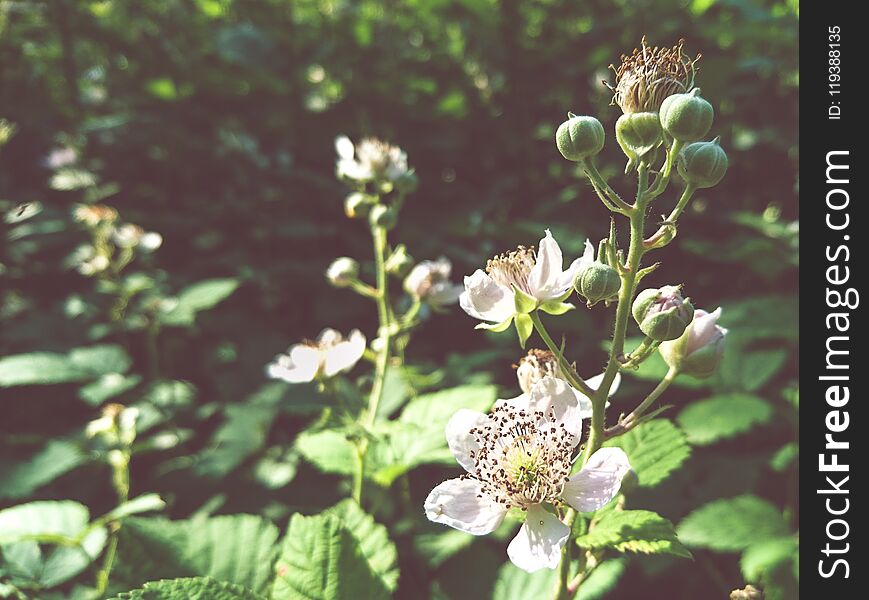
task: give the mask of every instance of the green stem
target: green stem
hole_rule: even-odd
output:
[[[638,420],[648,409],[671,385],[679,373],[677,369],[671,367],[665,376],[646,398],[630,413],[621,419],[618,424],[608,429],[603,433],[606,439],[628,432],[638,424]]]
[[[633,207],[624,201],[607,183],[599,172],[591,159],[586,159],[581,163],[586,173],[599,195],[603,193],[605,197],[601,196],[601,200],[606,204],[614,205],[618,212],[627,216],[633,211]],[[614,209],[608,206],[612,210]]]
[[[650,188],[645,192],[646,201],[650,201],[657,197],[665,191],[669,183],[672,172],[672,168],[675,163],[677,157],[683,146],[683,143],[675,139],[673,144],[669,150],[666,159],[662,172],[656,177],[654,182]]]
[[[564,357],[560,347],[556,345],[543,324],[539,315],[539,311],[532,311],[529,315],[534,326],[537,332],[543,340],[547,347],[555,356],[562,371],[570,384],[590,398],[595,392],[576,372],[572,365]]]
[[[120,528],[120,522],[109,525],[111,531],[109,543],[101,566],[96,576],[96,599],[105,597],[109,582],[109,578],[117,552],[118,540],[118,532]],[[125,503],[129,497],[129,489],[130,485],[129,470],[130,452],[128,447],[120,452],[124,452],[124,460],[112,464],[112,482],[116,493],[118,505]]]
[[[569,598],[568,584],[570,567],[570,552],[572,545],[570,537],[561,550],[561,557],[559,565],[558,576],[555,588],[552,595],[552,600],[565,600]],[[562,522],[572,530],[574,521],[576,517],[576,511],[569,507]]]

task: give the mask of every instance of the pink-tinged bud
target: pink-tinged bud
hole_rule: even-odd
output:
[[[680,286],[665,286],[658,289],[648,289],[641,292],[634,301],[632,308],[632,313],[642,332],[652,339],[658,341],[674,340],[682,336],[694,315],[694,309],[689,299],[682,298]]]
[[[716,324],[721,315],[721,307],[711,313],[699,309],[694,312],[694,319],[688,326],[682,336],[675,340],[661,343],[659,350],[665,361],[670,367],[676,369],[680,372],[700,378],[708,377],[712,375],[720,363],[724,352],[727,329]]]

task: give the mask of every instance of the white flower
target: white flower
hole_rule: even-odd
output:
[[[356,147],[348,137],[341,135],[335,139],[335,148],[339,158],[336,164],[336,170],[339,177],[363,183],[376,180],[381,181],[395,182],[409,173],[408,161],[406,153],[397,147],[373,138],[363,139]]]
[[[304,341],[291,347],[286,354],[279,355],[266,368],[267,374],[270,378],[279,379],[292,383],[310,382],[319,377],[332,377],[341,372],[350,370],[363,355],[366,345],[365,336],[358,330],[353,329],[346,340],[338,331],[328,328],[322,331],[316,341]]]
[[[510,507],[527,511],[526,521],[508,547],[508,555],[513,563],[528,572],[557,567],[561,549],[569,537],[569,527],[544,508],[544,503],[560,505],[565,503],[583,513],[600,509],[618,494],[622,478],[630,468],[627,457],[620,448],[603,448],[594,453],[586,465],[575,475],[570,475],[574,452],[580,442],[581,420],[577,398],[566,382],[547,376],[537,383],[524,403],[504,402],[497,404],[489,415],[464,409],[457,412],[447,424],[446,435],[449,446],[457,460],[467,472],[462,477],[445,481],[433,489],[423,505],[429,519],[475,535],[484,535],[498,528]]]
[[[140,226],[130,223],[125,223],[115,228],[112,235],[113,241],[118,247],[125,248],[138,248],[145,252],[150,252],[159,248],[162,244],[162,237],[159,233],[153,232],[147,232]]]
[[[544,237],[540,240],[539,249],[535,254],[533,249],[521,246],[515,251],[498,256],[488,261],[485,271],[478,270],[464,280],[465,289],[460,298],[460,305],[469,315],[480,320],[501,325],[508,324],[517,312],[516,305],[517,293],[533,300],[536,307],[551,302],[560,302],[569,294],[579,270],[594,260],[594,248],[587,239],[584,255],[573,261],[564,272],[561,248],[547,229]],[[482,328],[494,328],[481,323]]]
[[[528,396],[533,388],[539,381],[548,376],[567,381],[559,364],[556,357],[551,351],[538,349],[531,349],[520,360],[516,372],[519,386],[523,393],[515,398],[497,401],[500,403],[511,402],[515,403],[527,401]],[[592,415],[592,406],[591,399],[580,391],[571,387],[576,396],[581,419],[590,419]],[[585,381],[594,391],[598,389],[605,375],[602,373]],[[621,375],[617,373],[608,394],[610,398],[618,389],[621,381]],[[606,407],[611,403],[607,402]]]
[[[404,288],[408,294],[425,302],[432,306],[437,307],[455,303],[462,292],[463,287],[450,281],[452,264],[447,258],[442,257],[435,261],[426,260],[419,263],[413,268],[404,280]]]

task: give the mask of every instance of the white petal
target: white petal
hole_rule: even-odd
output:
[[[466,409],[461,409],[452,416],[447,424],[445,434],[449,446],[458,463],[469,472],[473,473],[475,462],[470,456],[470,452],[477,452],[480,448],[470,430],[475,427],[484,425],[490,418],[486,415],[477,411]]]
[[[335,149],[339,157],[346,160],[352,160],[354,156],[355,150],[353,143],[346,135],[341,135],[335,138]]]
[[[591,410],[591,399],[581,392],[577,390],[576,392],[578,396],[580,409],[580,414],[583,419],[590,418],[591,413],[586,414],[586,409]],[[589,387],[596,391],[600,386],[604,377],[604,372],[586,380]],[[622,378],[620,373],[617,373],[610,387],[608,397],[612,397],[619,388]],[[606,409],[610,406],[610,403],[608,400],[605,405]]]
[[[533,267],[530,272],[528,281],[532,295],[540,300],[546,300],[552,297],[552,291],[562,273],[563,256],[558,244],[547,229],[545,233],[545,237],[540,240]]]
[[[628,458],[622,449],[613,447],[606,447],[596,451],[579,473],[571,477],[565,485],[562,495],[563,499],[574,508],[581,512],[591,512],[597,510],[607,504],[618,494],[623,476],[631,469]]]
[[[526,521],[508,547],[507,552],[510,559],[517,567],[528,572],[534,572],[543,568],[556,569],[560,561],[561,550],[569,536],[570,529],[554,515],[548,512],[541,505],[533,505],[528,508]]]
[[[315,348],[299,343],[291,348],[288,355],[279,355],[272,363],[267,366],[267,373],[270,378],[281,379],[290,383],[299,383],[313,381],[320,367],[320,352]]]
[[[443,306],[456,303],[463,291],[463,286],[444,282],[433,285],[426,298],[426,302],[434,306]]]
[[[566,381],[547,375],[535,384],[532,389],[530,395],[529,407],[531,411],[541,411],[544,415],[543,419],[550,424],[550,418],[554,416],[556,426],[564,425],[567,431],[573,435],[573,446],[577,445],[580,441],[581,431],[581,425],[580,406],[574,389]]]
[[[465,290],[460,297],[460,305],[465,312],[478,319],[498,323],[505,321],[515,313],[515,303],[513,291],[496,282],[482,270],[477,270],[473,275],[464,277],[464,284]]]
[[[583,256],[574,260],[568,268],[559,276],[554,287],[554,291],[560,291],[559,296],[567,292],[573,285],[580,271],[593,262],[595,251],[594,247],[588,239],[586,239],[585,246],[585,250]]]
[[[469,478],[446,480],[433,489],[425,500],[424,506],[427,517],[432,521],[444,524],[473,535],[484,535],[496,529],[501,523],[507,511],[502,505],[496,503],[481,491],[479,481]]]
[[[685,354],[687,355],[704,346],[711,340],[715,333],[718,319],[721,317],[722,311],[721,306],[711,313],[706,312],[701,309],[696,310],[692,323],[689,326],[690,331],[688,343],[685,350]]]
[[[364,353],[366,344],[365,336],[358,330],[353,330],[348,339],[339,343],[325,352],[324,373],[327,377],[331,377],[342,371],[350,370],[358,361]]]

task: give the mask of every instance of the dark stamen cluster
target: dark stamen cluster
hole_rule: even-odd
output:
[[[471,456],[475,462],[473,474],[480,482],[482,493],[508,508],[517,507],[524,509],[530,505],[546,501],[552,502],[557,500],[570,473],[574,434],[566,429],[565,425],[557,420],[552,410],[547,414],[541,411],[531,411],[503,405],[494,409],[485,425],[473,428],[470,432],[479,447]]]
[[[612,103],[620,106],[625,114],[637,112],[657,112],[664,99],[673,94],[687,92],[693,87],[694,75],[697,70],[696,64],[701,58],[700,53],[693,60],[684,55],[683,50],[684,39],[671,48],[648,47],[644,35],[640,49],[635,48],[631,55],[622,55],[619,67],[609,66],[615,73],[615,86],[603,82],[613,93]]]

